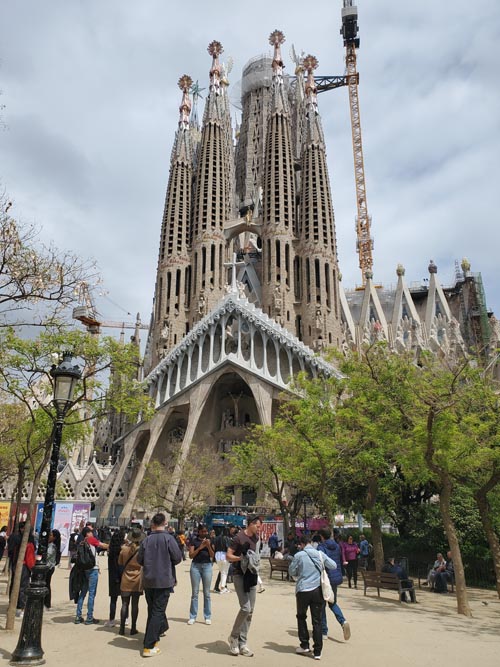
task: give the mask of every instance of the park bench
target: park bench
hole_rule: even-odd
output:
[[[287,559],[283,559],[269,558],[270,566],[271,569],[270,574],[270,578],[272,578],[273,572],[280,572],[282,580],[284,575],[286,574],[288,579],[288,573],[289,565],[290,561]]]
[[[364,582],[364,595],[366,596],[368,588],[372,587],[377,589],[378,597],[380,597],[380,589],[394,590],[398,591],[398,598],[401,603],[401,594],[412,591],[416,601],[416,594],[413,585],[409,588],[404,588],[397,574],[372,571],[367,571],[361,570],[361,574]]]
[[[428,586],[428,574],[433,568],[433,563],[427,565],[425,571],[420,571],[418,575],[418,588],[420,589],[424,586]],[[449,586],[452,593],[454,592],[455,581],[455,577],[453,572],[451,579],[447,579],[447,587]],[[430,586],[429,585],[429,590],[433,591],[435,588],[435,583],[433,580]]]

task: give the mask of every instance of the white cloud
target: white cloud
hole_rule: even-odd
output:
[[[2,2],[0,84],[7,130],[0,133],[0,179],[14,201],[16,215],[41,225],[46,239],[98,260],[110,298],[134,314],[138,310],[147,321],[153,294],[158,245],[171,148],[181,97],[175,82],[185,71],[206,87],[210,62],[205,46],[218,38],[236,62],[231,76],[235,84],[247,59],[269,49],[267,36],[276,26],[287,34],[284,55],[288,71],[294,71],[287,49],[292,44],[318,56],[321,74],[341,74],[345,67],[340,31],[340,1],[320,0],[310,6],[298,1],[274,4],[261,0],[250,3],[194,0],[183,5],[156,0],[89,0],[69,3],[63,0]],[[497,259],[500,237],[497,209],[499,134],[500,7],[495,0],[442,2],[423,0],[417,3],[358,0],[361,46],[359,51],[360,97],[369,209],[373,217],[375,277],[386,284],[395,282],[395,266],[402,261],[410,281],[426,277],[429,258],[436,259],[443,283],[452,280],[455,260],[468,255],[474,271],[482,271],[489,305],[500,311]],[[355,196],[347,90],[342,89],[319,96],[328,149],[341,266],[346,286],[360,282],[354,234]],[[102,315],[118,320],[122,313],[109,302],[101,303]]]

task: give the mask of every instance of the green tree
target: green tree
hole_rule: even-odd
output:
[[[174,498],[170,498],[165,480],[170,478],[180,454],[180,444],[178,450],[170,452],[167,460],[162,462],[158,460],[151,461],[148,465],[138,493],[138,502],[148,509],[164,510],[178,519],[180,530],[184,529],[185,519],[202,516],[208,508],[211,496],[217,493],[225,476],[221,461],[211,453],[201,447],[193,446],[183,465],[182,478]]]
[[[82,439],[92,420],[105,414],[107,410],[114,409],[122,411],[135,420],[141,415],[146,419],[152,411],[151,401],[135,378],[137,350],[134,345],[124,345],[113,339],[92,337],[83,332],[66,330],[58,328],[47,330],[34,339],[21,339],[13,328],[5,328],[0,333],[0,398],[17,413],[18,419],[9,435],[11,439],[8,459],[21,475],[32,481],[32,490],[29,517],[36,501],[37,490],[50,457],[56,416],[51,401],[53,392],[50,368],[59,356],[59,351],[70,349],[83,370],[74,398],[75,403],[66,416],[63,445],[69,450],[73,444]],[[7,618],[7,629],[12,629],[24,555],[30,527],[28,522],[21,546]],[[111,365],[123,375],[118,391],[111,390],[106,396],[107,382]]]

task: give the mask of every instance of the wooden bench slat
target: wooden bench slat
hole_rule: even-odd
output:
[[[403,587],[402,583],[397,574],[393,573],[389,573],[372,571],[365,571],[361,571],[364,583],[364,595],[366,596],[366,592],[368,588],[372,587],[377,589],[378,597],[380,597],[380,589],[393,590],[397,590],[398,592],[399,601],[401,602],[401,593],[412,592],[416,602],[416,596],[414,586],[407,587]]]

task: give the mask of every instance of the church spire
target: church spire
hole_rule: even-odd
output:
[[[269,37],[269,42],[274,48],[272,67],[272,99],[271,112],[289,113],[289,104],[286,90],[284,84],[284,74],[283,76],[284,65],[281,54],[281,46],[285,41],[285,36],[283,32],[279,30],[274,30]]]
[[[264,309],[279,322],[294,322],[294,264],[293,247],[296,213],[295,190],[295,176],[291,119],[289,111],[288,92],[284,84],[281,46],[285,40],[284,34],[278,29],[270,34],[269,41],[274,48],[272,67],[271,99],[264,155],[262,226],[262,244],[263,278],[262,301]]]
[[[191,107],[191,102],[189,94],[193,81],[189,75],[183,75],[178,82],[179,87],[183,93],[181,104],[179,108],[180,113],[179,124],[179,130],[188,130],[189,126]]]
[[[340,322],[341,312],[339,300],[339,281],[334,218],[323,135],[317,101],[317,89],[313,73],[318,66],[318,59],[312,55],[307,55],[302,62],[307,73],[307,80],[305,88],[305,122],[301,160],[301,183],[299,216],[300,248],[298,263],[300,278],[298,282],[301,299],[300,307],[303,341],[319,350],[324,345],[339,345],[341,337]]]
[[[324,137],[318,109],[317,94],[317,88],[314,76],[314,72],[317,68],[319,63],[316,57],[312,55],[307,55],[304,59],[304,67],[307,72],[307,80],[305,88],[306,102],[306,130],[305,143],[311,142],[320,143],[324,148]]]
[[[189,94],[192,83],[192,78],[184,73],[177,82],[182,93],[177,130],[172,151],[170,171],[163,217],[156,282],[151,347],[152,362],[155,366],[172,346],[179,342],[186,332],[191,294],[191,269],[188,251],[191,219],[191,196],[193,161],[193,147],[190,124],[191,99]]]
[[[190,320],[192,324],[216,304],[222,294],[225,281],[224,263],[225,259],[225,249],[224,224],[234,217],[233,181],[234,161],[229,106],[222,82],[222,67],[218,59],[223,50],[222,44],[214,39],[208,46],[208,52],[212,58],[212,65],[210,71],[210,88],[205,108],[196,172],[196,188],[193,200],[192,237],[193,294],[197,295],[198,303],[191,302]]]
[[[221,67],[219,61],[219,55],[223,53],[224,50],[222,45],[218,40],[214,40],[208,45],[207,50],[212,57],[212,66],[210,72],[210,93],[214,93],[217,95],[223,94],[223,87],[221,87]]]

